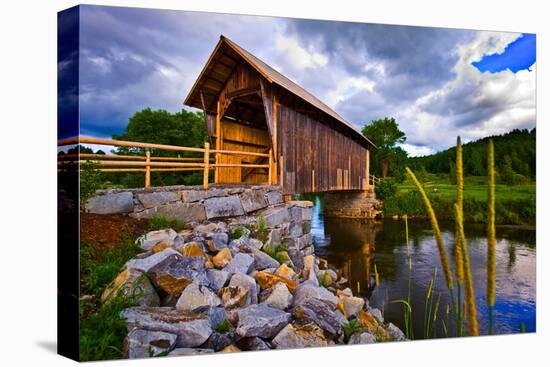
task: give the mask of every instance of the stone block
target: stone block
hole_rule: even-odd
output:
[[[238,195],[231,195],[231,196],[210,198],[205,200],[204,205],[206,213],[206,218],[208,219],[224,217],[244,215],[244,210]]]
[[[265,190],[261,189],[247,189],[239,195],[241,202],[243,208],[246,213],[249,213],[264,208],[268,205],[265,199]]]
[[[165,192],[159,192],[143,193],[137,194],[137,198],[146,210],[147,209],[154,207],[172,202],[179,201],[180,197],[177,192],[170,191]]]
[[[110,193],[93,197],[88,200],[85,206],[87,212],[98,214],[108,214],[129,213],[133,211],[134,207],[133,194],[130,192],[122,192],[120,193]]]

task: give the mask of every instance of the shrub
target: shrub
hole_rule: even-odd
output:
[[[375,187],[377,198],[383,201],[394,196],[397,192],[398,188],[396,183],[394,179],[392,178],[386,178],[381,180],[379,184]]]
[[[358,319],[354,319],[347,322],[343,325],[344,332],[344,336],[347,341],[350,337],[355,334],[363,332],[364,329]]]
[[[268,231],[266,225],[265,219],[262,215],[259,217],[256,235],[259,240],[263,243],[265,243],[268,239]]]
[[[87,161],[80,166],[81,171],[79,176],[80,178],[80,204],[82,208],[88,199],[94,195],[96,191],[102,188],[102,174],[99,170],[100,167],[98,163],[94,161]]]
[[[215,331],[219,333],[226,333],[230,330],[231,326],[229,320],[225,319],[222,322],[218,323],[215,327]]]
[[[231,240],[240,238],[245,235],[246,235],[247,232],[245,228],[241,226],[237,226],[237,227],[233,229],[234,230],[230,233],[229,237]]]

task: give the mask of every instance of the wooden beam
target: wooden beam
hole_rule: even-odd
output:
[[[366,149],[366,171],[365,175],[367,179],[366,180],[366,191],[369,191],[370,187],[369,188],[370,182],[369,183],[370,173],[370,153],[369,149]]]
[[[221,108],[219,99],[217,103],[216,122],[216,145],[215,147],[217,151],[221,150],[222,139],[221,122],[220,110]],[[215,183],[219,183],[220,181],[220,171],[218,166],[216,166],[215,173]],[[216,153],[215,156],[215,163],[217,164],[221,163],[219,158],[221,158],[220,153]]]
[[[209,169],[209,151],[210,145],[208,142],[204,144],[204,161],[203,182],[203,187],[204,189],[208,189]]]
[[[257,86],[255,87],[245,88],[236,90],[226,93],[226,98],[231,99],[247,96],[253,94],[257,94],[260,92],[260,88]]]

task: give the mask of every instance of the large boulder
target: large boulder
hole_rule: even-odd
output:
[[[211,326],[207,317],[186,312],[167,307],[134,307],[121,311],[121,318],[126,320],[128,331],[137,328],[153,331],[161,331],[177,335],[176,347],[196,347],[201,345],[208,339],[212,332]]]
[[[202,257],[206,258],[207,256],[201,243],[194,241],[183,244],[176,249],[184,256],[189,257]]]
[[[363,298],[357,297],[342,297],[341,300],[345,313],[345,314],[348,318],[353,316],[357,316],[358,314],[362,309],[365,304],[365,300]]]
[[[291,318],[290,314],[264,304],[255,304],[235,311],[238,316],[238,323],[236,331],[240,337],[258,337],[266,339],[271,339],[285,326],[290,322]]]
[[[404,334],[401,329],[400,329],[392,323],[391,322],[387,324],[386,330],[388,335],[391,340],[396,341],[405,341],[406,339],[405,335]]]
[[[157,356],[161,353],[170,351],[175,346],[177,335],[171,333],[160,331],[153,331],[141,329],[132,329],[128,335],[128,358],[132,359],[137,358],[145,358]]]
[[[133,194],[130,192],[123,192],[119,193],[108,193],[104,195],[94,196],[87,201],[85,207],[86,211],[95,214],[106,214],[129,213],[133,211],[134,207]]]
[[[211,232],[207,234],[206,235],[206,243],[210,251],[214,251],[212,252],[218,251],[226,247],[227,247],[228,241],[228,234],[223,232]]]
[[[183,291],[181,295],[176,304],[176,309],[186,311],[192,311],[198,308],[206,306],[217,306],[221,304],[220,298],[207,287],[201,285],[197,282],[193,282],[193,283],[186,287]]]
[[[327,346],[328,344],[324,335],[323,330],[313,323],[308,323],[303,325],[297,325],[289,324],[282,329],[272,341],[273,344],[276,349],[289,349],[294,348],[317,347]]]
[[[280,206],[269,208],[262,213],[267,228],[274,228],[290,221],[290,217],[289,212],[287,207],[283,205],[284,206]]]
[[[237,340],[237,345],[241,350],[246,351],[271,350],[269,349],[271,349],[267,343],[262,339],[257,337],[249,337],[245,338],[241,338],[238,342]]]
[[[258,287],[254,279],[250,276],[243,273],[235,273],[231,278],[229,285],[231,287],[242,287],[246,289],[248,295],[246,305],[258,303]]]
[[[251,254],[237,253],[224,269],[226,271],[231,274],[238,273],[248,274],[252,270],[254,263],[254,258]]]
[[[206,218],[208,219],[224,217],[230,217],[244,215],[245,213],[242,205],[238,195],[230,195],[232,196],[208,198],[204,202],[204,206],[206,213]]]
[[[324,330],[329,335],[334,338],[340,336],[342,333],[342,326],[340,318],[336,316],[334,308],[327,303],[317,298],[308,298],[298,303],[294,308],[293,313],[294,319],[307,322],[313,322]]]
[[[160,305],[160,298],[146,275],[139,271],[134,269],[126,269],[118,275],[112,283],[106,288],[101,297],[102,302],[105,302],[116,296],[121,295],[125,297],[132,297],[138,306],[150,306],[154,307]]]
[[[253,256],[255,261],[255,265],[254,265],[256,270],[263,270],[267,268],[275,268],[279,266],[279,262],[264,252],[258,249],[250,247],[249,251],[252,255]]]
[[[165,261],[149,269],[148,274],[155,284],[165,292],[172,295],[180,295],[192,282],[196,282],[202,285],[209,285],[209,280],[205,270],[205,257],[183,257],[178,252],[175,261]]]
[[[293,298],[287,287],[284,283],[278,282],[272,287],[263,291],[260,295],[260,302],[269,305],[269,306],[283,310],[285,310],[291,306]]]

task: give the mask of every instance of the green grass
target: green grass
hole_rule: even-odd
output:
[[[535,224],[536,218],[536,183],[532,183],[512,186],[496,184],[496,224]],[[441,175],[428,174],[423,185],[435,211],[440,220],[454,220],[454,203],[456,195],[456,186],[449,183],[449,178]],[[486,177],[471,176],[464,178],[464,213],[466,222],[475,223],[485,223],[487,210],[487,194]],[[407,180],[398,186],[398,191],[396,195],[384,201],[384,214],[389,217],[394,215],[425,216],[425,210],[420,196],[412,184]]]
[[[229,321],[230,320],[224,319],[222,322],[218,323],[215,327],[215,331],[219,333],[226,333],[230,331],[231,325]]]
[[[149,221],[149,230],[157,230],[166,229],[170,228],[176,231],[179,231],[184,228],[182,222],[176,219],[168,218],[160,215],[156,215],[151,217]]]
[[[361,324],[358,319],[354,319],[345,323],[343,326],[345,340],[349,340],[350,337],[355,334],[363,332],[364,330],[363,326]]]
[[[245,235],[246,234],[246,230],[245,228],[241,226],[237,226],[237,227],[233,229],[229,236],[229,239],[233,240],[234,239],[238,239]]]
[[[80,356],[82,360],[102,360],[124,358],[123,342],[127,332],[124,320],[120,319],[119,315],[122,310],[135,305],[134,297],[125,297],[119,294],[111,298],[105,304],[100,304],[99,299],[103,291],[120,272],[127,261],[135,257],[141,251],[130,236],[124,236],[124,240],[119,245],[109,249],[95,247],[82,242],[80,250],[81,268],[81,294],[91,295],[95,296],[90,300],[81,300],[80,305]]]
[[[136,305],[131,299],[121,296],[111,298],[110,301],[102,305],[96,310],[89,313],[87,317],[83,317],[87,313],[85,301],[81,301],[80,344],[80,358],[84,361],[89,361],[115,359],[124,358],[123,345],[123,341],[127,334],[125,321],[121,319],[119,315],[122,310]]]

